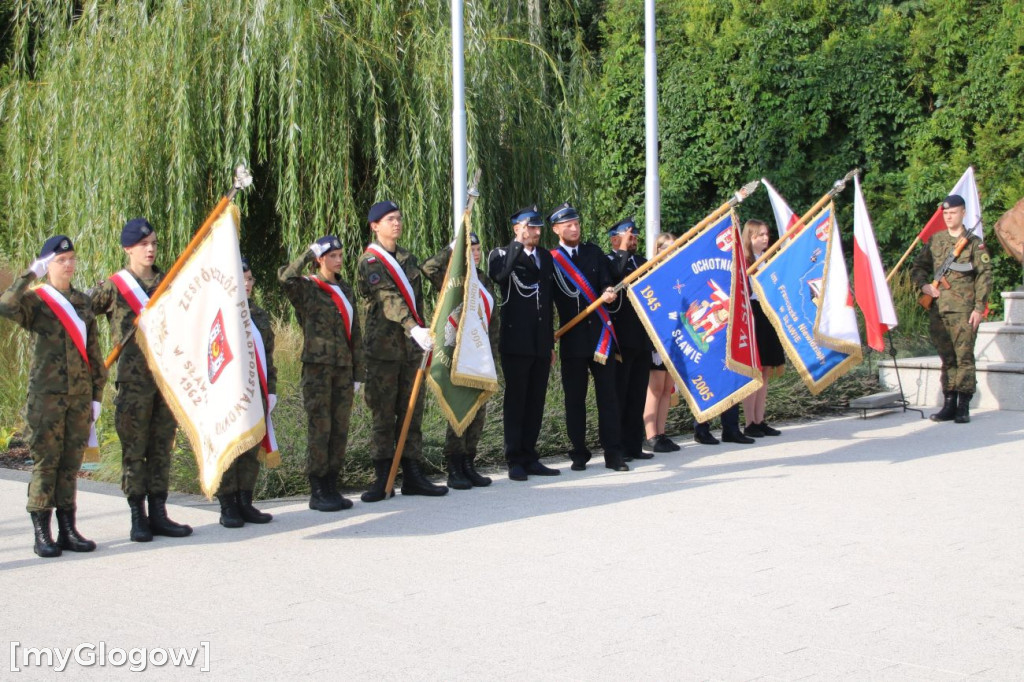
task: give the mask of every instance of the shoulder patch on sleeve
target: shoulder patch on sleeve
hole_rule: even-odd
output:
[[[369,284],[374,285],[378,284],[381,279],[380,275],[376,272],[369,273],[368,280]]]
[[[989,263],[991,259],[988,253],[986,252],[982,254],[980,258],[982,263]]]
[[[369,263],[376,263],[378,259],[374,256],[370,256],[366,258],[366,262]]]

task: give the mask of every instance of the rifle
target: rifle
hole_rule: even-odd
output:
[[[944,260],[935,273],[931,285],[938,289],[943,288],[947,290],[951,288],[946,277],[952,265],[960,255],[969,242],[974,230],[981,221],[979,220],[974,227],[969,231],[965,231],[964,236],[959,239],[950,253]],[[925,293],[920,293],[918,300],[919,304],[926,309],[930,309],[935,297]]]

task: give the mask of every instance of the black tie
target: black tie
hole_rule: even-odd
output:
[[[531,257],[535,265],[539,270],[540,268],[540,264],[538,255],[536,251],[531,255]]]
[[[571,248],[570,251],[570,257],[573,262],[577,262],[577,249],[575,248]]]

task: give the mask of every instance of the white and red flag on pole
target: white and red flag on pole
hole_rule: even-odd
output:
[[[963,223],[967,230],[972,230],[979,238],[983,238],[983,227],[981,221],[981,211],[980,198],[977,187],[973,167],[969,167],[949,193],[961,196],[965,202],[965,212]],[[918,235],[921,241],[927,243],[931,236],[945,228],[945,224],[942,217],[942,209],[941,204]]]
[[[764,185],[768,193],[776,222],[778,232],[780,237],[788,231],[792,226],[798,222],[798,217],[790,208],[787,203],[769,182],[764,177],[760,180]]]
[[[859,177],[855,176],[854,219],[854,297],[864,317],[867,343],[870,347],[879,352],[884,351],[884,334],[897,326],[897,318],[890,290],[887,283],[871,222],[862,193]]]

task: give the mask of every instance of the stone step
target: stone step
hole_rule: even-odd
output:
[[[975,356],[977,361],[1002,362],[1012,362],[1024,359],[1024,325],[1008,324],[1001,322],[989,322],[980,324],[975,346]]]
[[[978,361],[977,366],[977,390],[971,402],[972,408],[1024,411],[1024,362],[1006,362]],[[942,390],[940,382],[941,363],[937,356],[898,358],[899,375],[906,398],[912,405],[939,406],[942,400]],[[888,358],[879,362],[879,380],[887,390],[898,390],[899,385],[892,359]]]

